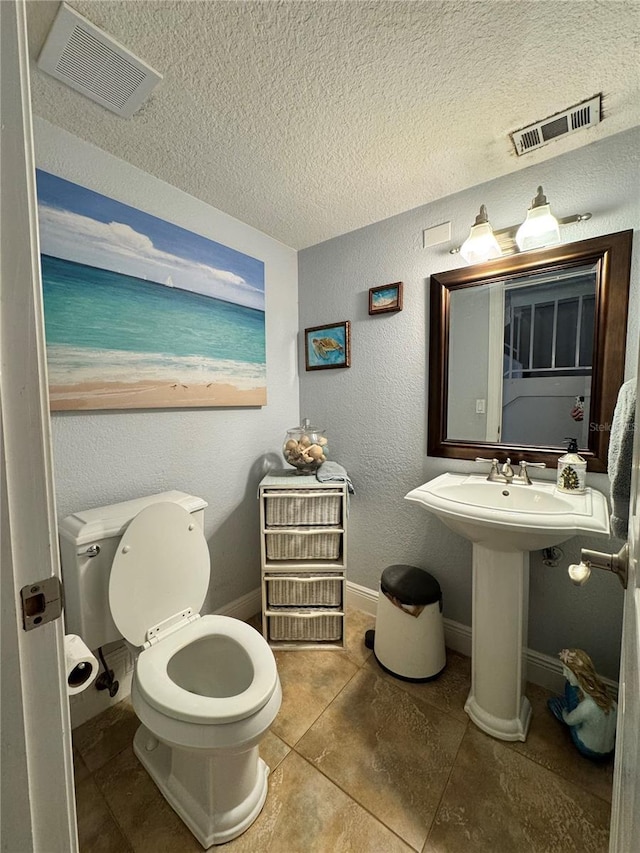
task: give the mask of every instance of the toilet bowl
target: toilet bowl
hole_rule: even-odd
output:
[[[209,551],[199,522],[180,503],[161,501],[146,504],[131,520],[118,542],[109,568],[108,603],[115,627],[134,651],[135,661],[131,694],[132,704],[141,724],[134,737],[134,752],[163,795],[204,847],[227,842],[244,832],[259,815],[267,794],[268,767],[259,756],[258,747],[280,708],[282,694],[273,652],[261,635],[247,624],[230,617],[199,614],[209,586]],[[75,526],[92,513],[90,522],[99,527],[95,510],[75,517]],[[84,556],[75,531],[75,554]],[[101,553],[100,544],[92,543],[93,553]]]
[[[134,752],[167,800],[205,848],[231,840],[246,830],[259,814],[266,799],[268,768],[258,754],[258,745],[279,711],[282,696],[272,652],[259,634],[245,623],[223,616],[204,616],[159,643],[141,652],[134,671],[131,696],[134,709],[142,724],[134,736]]]

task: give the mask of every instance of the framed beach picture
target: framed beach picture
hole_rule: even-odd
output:
[[[304,333],[305,347],[305,361],[306,371],[331,368],[350,367],[350,320],[338,323],[307,328]]]
[[[369,289],[369,315],[374,314],[402,311],[403,287],[402,281]]]
[[[261,406],[266,404],[266,378],[264,262],[45,171],[37,170],[37,184],[50,404],[51,410],[168,408]]]

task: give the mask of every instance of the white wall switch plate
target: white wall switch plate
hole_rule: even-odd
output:
[[[423,230],[423,247],[426,248],[440,244],[451,240],[451,221]]]

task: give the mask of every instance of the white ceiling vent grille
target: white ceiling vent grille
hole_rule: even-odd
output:
[[[552,140],[579,130],[596,125],[600,122],[601,114],[601,94],[598,95],[570,108],[529,126],[510,134],[514,144],[517,154],[521,155],[540,147]]]
[[[130,117],[141,105],[160,80],[162,76],[73,9],[63,2],[38,60],[38,66],[44,71],[103,106],[123,117]]]

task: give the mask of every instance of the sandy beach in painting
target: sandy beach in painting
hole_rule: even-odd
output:
[[[127,383],[116,382],[108,383],[88,382],[76,385],[53,385],[49,387],[50,411],[137,408],[166,408],[211,407],[262,406],[266,405],[266,388],[240,389],[228,384],[214,384],[185,386],[179,383],[169,384],[147,382]]]

